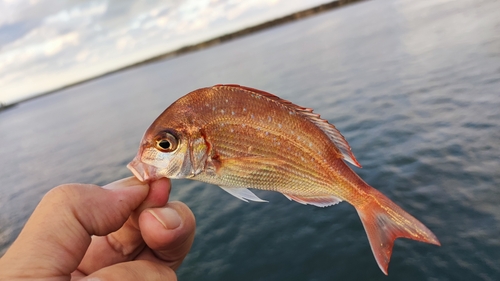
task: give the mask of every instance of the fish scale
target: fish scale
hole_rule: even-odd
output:
[[[377,190],[363,181],[344,161],[360,167],[346,140],[336,128],[310,109],[299,106],[264,91],[236,85],[217,85],[212,87],[199,89],[189,93],[172,104],[154,121],[145,133],[137,155],[128,166],[141,181],[152,181],[162,177],[191,179],[218,185],[233,196],[245,201],[266,202],[250,192],[249,188],[280,192],[291,200],[320,207],[325,207],[345,201],[353,205],[358,213],[368,237],[372,251],[379,267],[386,275],[395,239],[401,237],[433,244],[440,245],[435,235],[424,225]]]
[[[280,156],[283,145],[293,146],[302,146],[301,151],[305,152],[305,159],[309,159],[317,154],[309,147],[308,143],[312,143],[314,148],[318,146],[318,141],[313,139],[308,141],[304,136],[301,143],[294,142],[290,145],[290,140],[294,135],[283,136],[275,129],[276,125],[273,123],[265,122],[268,118],[265,116],[254,121],[251,117],[248,123],[248,114],[258,114],[258,111],[263,109],[247,106],[246,115],[235,116],[233,120],[227,121],[218,117],[215,118],[214,125],[206,125],[207,131],[218,131],[210,136],[211,140],[218,145],[217,152],[227,157],[239,157],[244,156],[249,146],[251,146],[255,155],[259,155],[272,154],[273,150],[277,152],[276,155],[268,155],[272,157]],[[290,122],[283,122],[287,125],[280,130],[291,131],[300,131],[294,123]],[[280,137],[280,146],[275,142],[268,143],[266,140],[274,136]],[[229,122],[237,124],[233,127],[233,132],[230,131],[231,127],[225,125],[220,129],[220,122]],[[240,154],[232,153],[232,151],[227,152],[222,149],[227,147],[232,150],[236,150],[239,147]],[[295,163],[300,160],[300,156],[296,156],[297,159],[287,159],[287,162]],[[328,177],[323,177],[322,182],[328,181]],[[243,143],[240,136],[246,135]],[[320,161],[321,157],[316,157],[316,161]],[[241,123],[247,125],[242,128]],[[229,144],[229,140],[235,140]],[[304,166],[301,162],[298,166]],[[259,130],[255,129],[258,127],[262,128]],[[257,136],[261,137],[261,139],[255,138]],[[265,135],[266,131],[270,135]],[[266,142],[266,146],[261,145]],[[316,167],[315,171],[319,170]]]
[[[327,185],[330,180],[325,174],[320,174],[317,172],[320,168],[319,163],[315,162],[311,163],[301,163],[296,160],[301,156],[293,156],[291,157],[287,154],[280,153],[281,147],[277,145],[269,147],[262,147],[263,138],[253,137],[257,134],[249,134],[250,137],[243,142],[239,142],[230,136],[232,135],[227,136],[221,133],[216,138],[212,137],[207,140],[218,144],[216,150],[221,157],[225,158],[240,157],[263,156],[277,160],[280,166],[286,162],[290,172],[285,172],[276,174],[273,170],[268,171],[276,177],[282,175],[289,179],[291,175],[296,181],[294,182],[281,180],[279,186],[277,181],[270,181],[266,183],[255,185],[255,182],[259,181],[260,174],[252,177],[244,176],[240,176],[240,184],[243,185],[253,183],[254,188],[269,190],[288,189],[293,188],[298,189],[303,189],[308,192],[308,186],[323,186],[324,189],[331,189],[331,185]],[[246,132],[251,131],[254,125],[248,125]],[[254,147],[252,153],[248,153],[248,146]],[[318,191],[315,193],[328,194],[328,191]],[[295,194],[294,189],[288,191]],[[242,169],[246,167],[239,167],[236,169]],[[285,143],[284,137],[281,142]],[[235,130],[236,136],[239,132]],[[311,180],[306,181],[307,177]]]

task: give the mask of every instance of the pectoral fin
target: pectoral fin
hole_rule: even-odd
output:
[[[259,202],[267,202],[269,201],[263,200],[258,197],[252,192],[246,188],[245,188],[225,187],[221,186],[222,189],[239,199],[240,199],[246,202],[250,201]]]
[[[334,196],[329,195],[325,196],[312,196],[308,197],[292,195],[284,194],[282,194],[290,200],[296,201],[297,202],[301,204],[308,205],[306,204],[313,205],[319,207],[326,207],[334,205],[339,203],[343,201],[342,200]]]

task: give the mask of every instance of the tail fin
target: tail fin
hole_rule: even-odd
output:
[[[370,194],[373,200],[367,204],[356,208],[368,237],[371,248],[375,258],[381,270],[387,275],[388,266],[392,252],[393,245],[396,238],[401,237],[441,246],[440,243],[434,234],[428,228],[381,193],[371,187]]]

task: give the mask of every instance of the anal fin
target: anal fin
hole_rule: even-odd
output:
[[[297,202],[301,204],[308,205],[306,204],[313,205],[319,207],[326,207],[334,205],[339,203],[343,201],[342,200],[334,196],[329,195],[321,196],[299,196],[286,194],[282,194],[290,200],[296,201]]]
[[[269,202],[261,199],[252,192],[246,188],[226,187],[220,186],[221,188],[230,194],[241,200],[246,202],[250,201],[259,202]]]

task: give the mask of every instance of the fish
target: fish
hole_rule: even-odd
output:
[[[140,181],[152,181],[164,177],[175,179],[186,178],[220,186],[223,190],[244,201],[267,202],[251,192],[248,188],[282,193],[289,200],[319,207],[328,207],[344,201],[354,206],[360,218],[376,261],[382,272],[387,275],[395,238],[406,238],[440,246],[438,239],[427,227],[380,192],[366,183],[345,162],[361,168],[347,141],[337,128],[311,109],[299,106],[270,93],[249,87],[231,84],[197,89],[180,98],[168,107],[147,129],[141,141],[137,155],[127,166]]]

